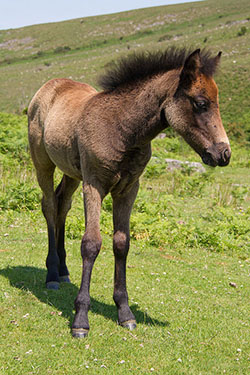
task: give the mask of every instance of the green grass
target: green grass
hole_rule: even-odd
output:
[[[44,288],[45,271],[42,253],[45,257],[47,241],[44,233],[39,233],[39,225],[41,221],[38,217],[31,220],[30,215],[22,215],[22,219],[13,216],[14,227],[8,228],[9,239],[3,243],[5,251],[1,253],[1,269],[0,274],[3,291],[1,298],[1,373],[6,374],[63,374],[84,372],[88,368],[89,373],[98,374],[104,371],[114,374],[138,373],[177,374],[213,374],[218,373],[239,374],[247,374],[249,370],[249,312],[248,308],[249,294],[249,263],[221,254],[194,250],[185,252],[181,255],[169,255],[149,246],[142,248],[133,240],[128,262],[128,286],[131,305],[138,322],[137,331],[129,332],[116,325],[116,313],[112,298],[113,258],[111,248],[111,240],[104,236],[104,245],[94,269],[91,288],[92,301],[89,316],[91,330],[88,339],[81,341],[70,338],[70,326],[73,318],[73,301],[79,287],[81,271],[79,249],[79,241],[67,241],[68,253],[68,262],[71,273],[72,284],[63,286],[58,292],[48,291]],[[237,289],[230,286],[231,281],[237,284]]]
[[[82,373],[99,374],[105,371],[111,374],[143,373],[170,374],[247,374],[250,368],[249,335],[249,275],[250,269],[249,238],[249,169],[248,150],[232,144],[233,154],[231,166],[224,168],[208,168],[206,174],[198,175],[188,170],[173,172],[166,171],[165,158],[172,157],[198,161],[198,157],[178,138],[156,139],[153,143],[153,156],[141,180],[141,186],[131,219],[131,248],[128,260],[128,288],[131,307],[139,324],[135,331],[129,332],[118,326],[116,309],[112,299],[113,278],[112,231],[112,203],[109,195],[104,201],[101,222],[103,246],[94,268],[91,286],[91,308],[89,315],[91,329],[87,340],[78,340],[71,338],[70,329],[74,314],[74,299],[80,286],[81,272],[80,240],[84,230],[83,208],[80,188],[76,193],[73,207],[67,220],[67,256],[72,284],[62,286],[58,292],[45,290],[47,242],[46,225],[41,213],[39,202],[40,196],[31,162],[28,156],[26,118],[13,115],[0,114],[2,134],[0,139],[1,159],[0,213],[1,217],[0,256],[0,329],[1,335],[0,374],[59,374]]]
[[[249,25],[250,9],[248,1],[209,1],[154,8],[4,31],[0,31],[0,43],[7,43],[0,50],[0,109],[6,113],[0,113],[0,286],[0,374],[54,374],[150,374],[189,375],[246,374],[250,372],[249,334],[250,330],[249,307],[250,242],[249,149],[250,133],[249,102]],[[58,292],[45,290],[47,243],[46,225],[40,209],[41,192],[38,187],[27,144],[27,118],[6,112],[21,113],[41,84],[53,77],[69,77],[95,85],[97,76],[107,64],[121,55],[140,49],[163,49],[172,44],[210,47],[214,52],[223,51],[221,70],[216,78],[220,91],[220,105],[223,122],[231,139],[232,159],[227,168],[209,168],[201,175],[194,173],[189,168],[173,172],[166,170],[165,158],[200,161],[198,156],[179,138],[167,131],[168,138],[153,140],[153,156],[141,179],[141,185],[131,218],[131,245],[127,269],[130,304],[138,323],[137,330],[129,332],[118,326],[116,309],[113,300],[112,203],[110,196],[105,198],[101,218],[103,245],[94,267],[91,288],[90,333],[86,341],[71,338],[70,329],[74,314],[74,301],[80,285],[81,271],[80,241],[84,231],[83,207],[81,189],[78,189],[66,225],[67,257],[72,283],[61,287]],[[58,171],[55,180],[61,179]]]

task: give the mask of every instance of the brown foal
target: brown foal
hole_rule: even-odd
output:
[[[43,85],[33,98],[28,108],[29,138],[31,154],[36,170],[38,182],[43,192],[42,210],[46,220],[48,229],[49,248],[46,262],[47,272],[46,284],[48,289],[59,289],[59,282],[69,282],[69,273],[65,262],[66,254],[64,245],[65,225],[66,216],[71,206],[72,195],[82,180],[83,184],[85,219],[85,231],[81,245],[81,252],[83,264],[81,287],[75,302],[76,312],[71,333],[76,337],[85,337],[89,331],[88,312],[90,304],[89,289],[92,269],[102,243],[99,220],[102,200],[110,192],[113,200],[113,223],[114,227],[113,248],[115,259],[114,290],[114,298],[118,311],[118,321],[120,325],[132,329],[136,327],[135,317],[128,305],[128,296],[126,288],[126,260],[130,243],[129,226],[130,215],[139,187],[139,178],[151,156],[151,140],[160,132],[169,126],[176,130],[201,157],[203,162],[211,166],[224,166],[229,163],[231,152],[228,139],[222,124],[218,102],[218,89],[212,77],[219,62],[221,53],[213,58],[209,52],[197,50],[191,53],[184,49],[170,48],[164,52],[135,54],[120,60],[101,77],[100,81],[103,91],[98,93],[92,86],[67,79],[54,79]],[[53,175],[56,166],[64,173],[61,183],[54,189]]]

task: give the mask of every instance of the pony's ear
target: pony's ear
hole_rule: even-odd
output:
[[[191,84],[196,78],[198,74],[201,64],[200,49],[197,49],[188,56],[185,61],[180,76],[179,87],[177,88],[188,88]]]
[[[221,50],[216,57],[214,59],[215,71],[220,62],[222,53]]]
[[[183,71],[184,73],[185,71],[188,73],[193,71],[197,71],[200,67],[201,66],[200,49],[197,49],[189,55],[186,59],[184,64]]]

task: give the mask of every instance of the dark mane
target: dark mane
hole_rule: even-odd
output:
[[[164,51],[150,52],[149,51],[131,54],[125,57],[120,58],[117,62],[114,62],[110,68],[108,68],[104,74],[100,76],[98,82],[102,89],[107,91],[111,91],[123,85],[148,78],[158,74],[166,72],[170,70],[180,68],[183,66],[186,59],[192,51],[191,49],[171,47]],[[200,54],[202,63],[200,70],[202,73],[209,77],[215,73],[216,67],[215,59],[211,56],[211,52],[207,50],[201,50]]]

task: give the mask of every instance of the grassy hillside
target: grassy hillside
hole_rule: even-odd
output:
[[[28,104],[35,91],[47,80],[54,77],[70,77],[80,81],[84,81],[96,86],[96,77],[111,60],[135,50],[146,49],[163,49],[172,44],[179,46],[209,47],[216,53],[221,49],[223,53],[221,71],[217,78],[220,90],[221,111],[226,127],[230,129],[231,133],[249,140],[249,125],[250,121],[248,108],[250,92],[250,81],[249,72],[250,56],[249,52],[250,38],[250,4],[248,0],[242,0],[238,2],[231,0],[210,0],[199,2],[151,8],[95,17],[81,18],[75,20],[0,31],[0,111],[21,113]]]

